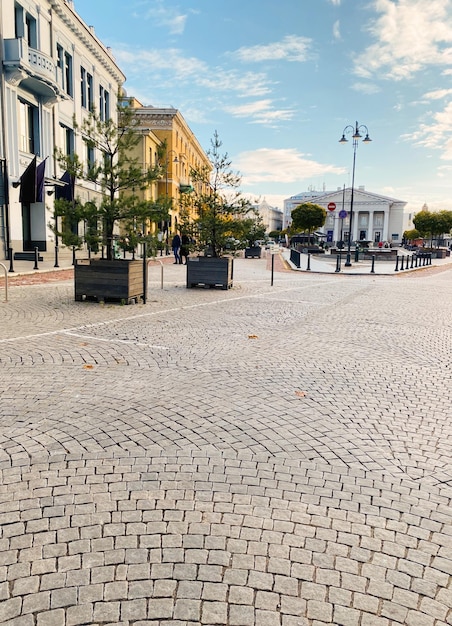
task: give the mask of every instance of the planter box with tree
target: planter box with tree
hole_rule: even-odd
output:
[[[134,253],[139,243],[150,253],[156,249],[158,242],[156,236],[150,232],[150,225],[169,218],[167,198],[154,201],[145,201],[136,193],[153,184],[161,175],[161,166],[145,167],[134,156],[134,149],[141,138],[135,130],[136,122],[132,108],[118,106],[118,123],[110,119],[103,120],[93,109],[86,117],[79,128],[74,120],[74,127],[80,134],[90,154],[99,158],[85,165],[77,154],[67,155],[57,154],[58,163],[66,170],[64,176],[69,182],[61,192],[55,202],[56,215],[61,217],[61,229],[56,231],[64,244],[80,249],[85,242],[90,253],[89,258],[76,261],[74,271],[76,300],[91,298],[129,302],[144,296],[146,288],[146,272],[142,261],[118,258],[121,250]],[[100,190],[96,199],[83,203],[73,194],[76,178],[95,183]],[[91,259],[91,253],[102,249],[102,259]],[[83,236],[78,234],[79,223],[83,223]]]
[[[207,153],[211,162],[211,167],[202,167],[190,170],[193,191],[185,196],[185,206],[181,214],[181,231],[190,237],[192,249],[201,255],[188,257],[186,285],[188,289],[195,286],[230,288],[233,284],[233,260],[230,255],[243,246],[243,218],[250,209],[250,202],[243,197],[239,189],[241,178],[231,170],[231,162],[226,154],[220,152],[222,144],[216,131],[211,141],[211,148]]]

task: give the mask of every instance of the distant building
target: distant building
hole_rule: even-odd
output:
[[[283,223],[283,212],[279,209],[275,207],[270,206],[264,199],[261,203],[253,206],[259,211],[261,216],[266,227],[267,234],[274,231],[281,231]]]
[[[159,197],[166,197],[172,199],[172,206],[169,223],[164,225],[163,236],[167,238],[178,230],[183,195],[192,189],[192,182],[190,178],[190,170],[205,167],[211,170],[211,164],[206,153],[201,146],[179,110],[172,107],[165,108],[142,105],[136,98],[124,96],[121,104],[130,106],[133,110],[138,124],[136,128],[140,135],[140,141],[136,149],[142,155],[142,160],[149,166],[162,165],[163,176],[154,184],[153,188],[145,191],[147,195],[146,199],[155,199]],[[189,203],[185,203],[184,207],[190,207]]]
[[[388,241],[392,243],[401,243],[405,226],[404,209],[407,203],[393,198],[365,191],[364,187],[354,188],[353,198],[352,241],[369,241],[375,243],[382,241]],[[318,230],[324,234],[326,243],[335,243],[341,240],[347,242],[349,238],[350,220],[351,188],[339,189],[335,192],[311,192],[301,193],[286,200],[284,204],[284,229],[291,224],[291,211],[301,203],[311,202],[323,207],[328,211],[324,227]],[[344,218],[340,215],[343,210]]]

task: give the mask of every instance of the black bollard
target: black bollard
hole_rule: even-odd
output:
[[[411,263],[410,267],[411,269],[413,268],[414,260],[414,255],[411,255]]]
[[[357,246],[355,249],[354,258],[355,262],[358,262],[359,260],[359,249]]]
[[[369,273],[375,273],[375,257],[376,259],[375,255],[372,255],[371,272]]]
[[[33,269],[36,270],[40,269],[39,268],[38,265],[39,255],[39,251],[38,247],[34,247],[34,265]]]
[[[54,267],[57,268],[59,267],[59,257],[58,259],[59,246],[57,245],[55,245],[55,260]]]
[[[339,272],[341,271],[340,260],[340,255],[337,255],[336,262],[336,268],[335,272]]]
[[[404,270],[404,256],[401,256],[401,265],[400,269],[403,270]]]
[[[308,252],[307,265],[307,271],[310,271],[311,267],[310,269],[310,262],[311,256]]]
[[[13,248],[8,248],[8,256],[10,263],[9,272],[14,272],[13,262],[14,258],[14,255]]]
[[[399,258],[397,254],[396,257],[396,261],[395,272],[398,272],[399,271],[398,266],[399,262]]]
[[[76,258],[76,249],[74,245],[72,248],[72,265],[75,266]]]

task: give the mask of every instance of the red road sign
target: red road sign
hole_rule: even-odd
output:
[[[329,211],[334,211],[336,208],[336,203],[332,202],[330,202],[327,206],[327,207]]]

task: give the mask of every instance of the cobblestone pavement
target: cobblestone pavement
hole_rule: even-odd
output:
[[[452,623],[452,466],[450,460],[452,429],[452,304],[450,267],[394,277],[325,275],[276,272],[273,287],[265,260],[237,260],[233,290],[184,289],[184,267],[165,267],[165,288],[160,290],[158,268],[151,268],[151,288],[147,305],[124,306],[74,302],[71,281],[10,287],[9,302],[0,304],[0,625],[16,626],[122,625],[191,626],[200,625],[261,626],[441,626]]]

